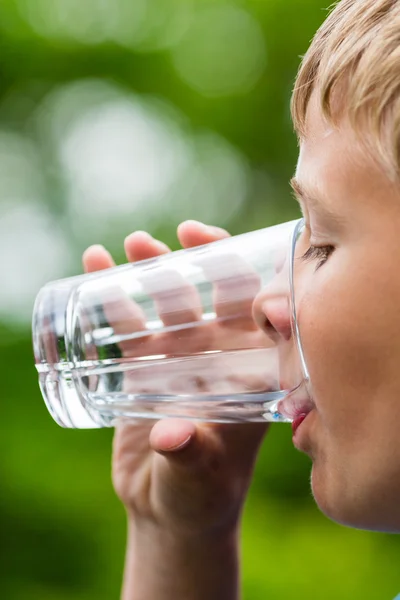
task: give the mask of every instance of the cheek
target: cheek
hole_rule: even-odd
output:
[[[328,269],[328,264],[314,274],[313,278],[308,280],[307,291],[303,294],[298,306],[298,321],[305,357],[316,402],[321,418],[329,418],[329,426],[340,425],[343,429],[349,420],[357,419],[361,424],[367,403],[378,395],[388,376],[387,370],[389,365],[388,357],[395,352],[399,357],[399,349],[394,348],[392,342],[392,322],[391,309],[377,290],[381,289],[378,281],[372,286],[371,274],[355,269],[346,268]]]
[[[398,338],[392,332],[400,329],[400,313],[390,296],[383,298],[378,290],[384,289],[382,281],[376,281],[376,287],[371,287],[371,277],[362,277],[360,272],[347,270],[347,277],[328,277],[329,271],[322,275],[322,269],[299,303],[298,314],[300,332],[314,399],[317,407],[315,417],[309,428],[309,448],[313,461],[312,486],[315,499],[321,510],[329,517],[344,524],[360,527],[375,528],[377,515],[382,514],[382,495],[388,498],[387,513],[392,510],[391,498],[397,497],[398,489],[393,490],[393,482],[399,481],[400,451],[395,450],[398,446],[398,423],[400,419],[400,350]],[[400,290],[392,289],[392,298],[400,298]]]

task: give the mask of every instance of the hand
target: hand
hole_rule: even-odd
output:
[[[114,443],[113,478],[115,489],[135,521],[145,522],[184,535],[196,533],[207,535],[213,532],[231,531],[236,528],[250,481],[257,452],[267,428],[266,424],[261,423],[233,425],[211,424],[197,424],[179,419],[161,420],[155,424],[144,421],[133,423],[127,420],[117,425]],[[170,251],[166,246],[142,232],[135,232],[125,240],[126,257],[132,262],[160,255]],[[224,231],[193,222],[185,222],[178,229],[178,237],[183,247],[187,248],[211,242],[229,235]],[[104,248],[95,246],[85,251],[84,260],[85,271],[94,271],[114,266],[112,258]],[[241,328],[249,336],[256,336],[261,343],[262,332],[247,323]],[[125,341],[124,356],[136,350]],[[218,340],[227,330],[222,328]],[[215,328],[213,334],[208,340],[215,339]]]

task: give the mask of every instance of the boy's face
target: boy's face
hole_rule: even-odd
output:
[[[313,459],[312,486],[315,499],[322,510],[333,519],[357,527],[400,531],[400,184],[393,184],[360,146],[349,126],[344,123],[335,131],[323,122],[314,93],[311,99],[307,114],[308,133],[301,145],[296,177],[300,185],[314,200],[301,200],[307,226],[299,245],[306,249],[311,245],[335,248],[326,252],[325,263],[317,258],[308,263],[303,278],[299,275],[297,284],[298,320],[316,408],[307,418],[296,433],[295,444]]]

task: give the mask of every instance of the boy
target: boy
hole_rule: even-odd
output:
[[[318,31],[301,65],[292,100],[292,113],[301,151],[293,183],[306,223],[301,242],[310,265],[305,282],[299,282],[298,321],[311,382],[314,407],[294,433],[294,445],[312,459],[312,492],[319,507],[328,517],[353,527],[400,532],[400,446],[397,441],[400,411],[400,275],[400,0],[341,0]],[[240,516],[260,444],[268,427],[263,424],[229,425],[201,425],[179,420],[165,420],[152,425],[122,423],[116,430],[114,453],[114,485],[128,512],[129,528],[123,599],[232,600],[239,598],[238,537]],[[138,231],[124,241],[128,260],[135,261],[168,252],[167,246]],[[225,231],[188,221],[180,226],[177,233],[184,248],[206,243],[228,235]],[[112,258],[103,248],[92,247],[83,256],[87,272],[112,266]],[[268,302],[264,309],[267,321],[277,334],[290,323],[290,317]]]

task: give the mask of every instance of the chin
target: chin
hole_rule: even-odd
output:
[[[321,512],[328,518],[337,522],[342,522],[339,518],[338,504],[333,500],[332,496],[329,492],[329,486],[325,485],[323,480],[318,476],[318,472],[313,464],[310,480],[311,488],[313,498]]]
[[[367,489],[360,493],[360,486],[349,484],[343,481],[333,481],[331,477],[322,477],[319,470],[313,465],[311,476],[311,488],[314,499],[318,507],[327,518],[341,525],[357,529],[389,533],[400,533],[400,515],[394,515],[382,506],[382,495],[374,499],[370,497]]]
[[[355,501],[354,496],[347,486],[331,480],[332,478],[321,477],[319,469],[313,465],[311,476],[311,488],[313,497],[318,507],[326,517],[335,522],[345,526],[360,529],[375,529],[375,527],[365,519],[364,512],[358,502]]]

